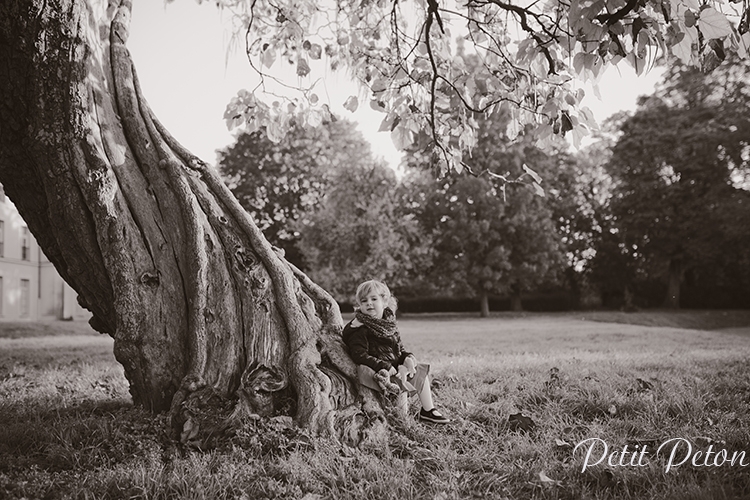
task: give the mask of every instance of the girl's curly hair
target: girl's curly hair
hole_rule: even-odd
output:
[[[358,303],[365,297],[370,294],[374,293],[382,297],[387,307],[391,309],[395,313],[397,309],[397,299],[392,295],[390,290],[386,284],[377,280],[371,279],[360,284],[357,288],[355,295],[356,300],[355,309],[359,308]]]

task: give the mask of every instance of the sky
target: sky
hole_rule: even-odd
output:
[[[128,44],[144,94],[154,112],[175,138],[200,158],[212,164],[216,163],[216,151],[233,143],[235,132],[227,130],[223,116],[226,106],[239,89],[252,89],[258,81],[245,58],[243,47],[231,47],[231,20],[228,13],[222,13],[208,1],[200,5],[194,0],[178,0],[167,5],[160,0],[134,0],[130,36]],[[608,69],[599,84],[601,101],[588,88],[583,104],[591,109],[599,123],[618,110],[634,110],[637,96],[650,94],[659,78],[657,70],[639,77],[623,63],[620,67]],[[383,158],[395,169],[402,156],[391,143],[390,134],[377,132],[383,115],[364,105],[353,114],[343,108],[343,103],[348,96],[358,94],[354,85],[340,79],[326,82],[326,94],[331,97],[329,104],[333,112],[358,124],[358,128],[372,145],[374,154]]]

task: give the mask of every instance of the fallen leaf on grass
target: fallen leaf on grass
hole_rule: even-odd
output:
[[[589,371],[583,378],[584,380],[591,381],[596,381],[598,382],[599,380],[595,372]]]
[[[320,500],[323,498],[320,495],[311,493],[307,493],[301,500]]]
[[[568,448],[572,447],[572,445],[564,440],[557,438],[556,437],[555,442],[556,446],[560,448]]]
[[[613,404],[609,407],[608,411],[612,416],[616,415],[617,411],[617,407]]]
[[[629,446],[635,446],[651,448],[655,448],[658,443],[658,438],[642,437],[640,438],[636,438],[630,439],[625,443]]]
[[[181,433],[180,440],[183,443],[193,440],[198,435],[199,429],[199,425],[195,423],[192,419],[187,419],[183,425],[183,428]]]
[[[508,421],[510,430],[515,431],[528,432],[534,429],[536,425],[534,421],[529,417],[524,416],[520,413],[510,415]]]
[[[544,471],[540,471],[538,475],[539,479],[540,480],[542,484],[552,486],[558,486],[562,484],[562,482],[557,480],[555,480],[547,476]]]
[[[693,438],[693,442],[699,446],[704,447],[712,444],[717,445],[724,445],[727,443],[723,440],[717,440],[712,438],[708,436],[698,436]]]
[[[549,379],[544,384],[546,388],[551,388],[556,387],[560,385],[559,368],[554,367],[549,370]]]
[[[643,379],[639,378],[635,379],[638,383],[639,387],[639,391],[645,391],[652,390],[653,388],[653,384]]]
[[[618,481],[610,470],[604,469],[602,472],[600,477],[598,481],[598,485],[602,488],[611,488],[617,485]]]

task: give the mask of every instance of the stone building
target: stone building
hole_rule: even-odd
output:
[[[0,185],[0,321],[14,321],[58,319],[88,319],[91,314],[76,303],[77,294],[60,276],[41,250],[13,203],[6,197]]]

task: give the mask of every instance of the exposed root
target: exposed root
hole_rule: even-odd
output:
[[[274,394],[287,388],[286,372],[254,362],[248,366],[242,377],[241,385],[237,392],[240,398],[239,405],[243,406],[251,413],[263,417],[275,416],[279,410],[280,398]]]
[[[170,412],[172,432],[172,438],[189,447],[204,450],[212,449],[221,441],[227,438],[233,431],[231,416],[236,406],[234,401],[217,394],[210,386],[189,393],[184,389],[180,389],[175,395]]]
[[[178,264],[186,273],[183,284],[185,290],[183,295],[186,299],[188,352],[187,372],[182,379],[181,389],[191,392],[205,386],[204,375],[207,357],[206,307],[207,300],[208,258],[205,247],[205,237],[200,208],[187,180],[183,173],[181,163],[160,137],[151,119],[151,113],[142,94],[129,54],[125,46],[129,33],[131,1],[123,0],[118,8],[111,24],[110,41],[110,54],[114,77],[114,86],[125,134],[131,139],[139,166],[153,164],[158,157],[158,164],[167,176],[151,171],[149,177],[151,181],[166,177],[181,214],[180,220],[185,236],[185,243],[181,248],[183,253],[178,258]],[[151,275],[158,279],[158,268]],[[127,316],[119,309],[120,317]],[[142,235],[143,242],[149,239]],[[187,397],[183,393],[178,399]],[[148,148],[149,143],[156,148]],[[118,325],[118,331],[124,329]]]
[[[318,369],[321,359],[316,346],[317,332],[310,323],[297,299],[298,295],[295,278],[288,264],[277,254],[248,214],[220,178],[216,171],[187,151],[154,118],[154,123],[166,142],[183,160],[189,167],[198,171],[211,192],[226,208],[250,242],[253,249],[260,258],[272,281],[277,305],[286,325],[291,352],[289,363],[290,372],[298,398],[297,422],[303,427],[310,428],[315,432],[328,432],[327,424],[320,425],[327,419],[327,414],[333,410],[328,399],[330,392],[330,380]]]
[[[321,287],[312,281],[307,275],[292,264],[288,263],[290,268],[308,295],[312,297],[318,304],[323,305],[319,309],[324,323],[330,331],[339,333],[343,327],[343,322],[341,318],[340,307],[334,298],[326,291]]]
[[[160,135],[151,118],[152,114],[146,102],[140,94],[140,89],[134,74],[135,87],[138,95],[142,114],[147,128],[159,152],[161,167],[166,169],[170,183],[176,196],[183,215],[182,220],[187,233],[187,244],[185,248],[185,264],[189,271],[187,282],[189,345],[190,356],[189,370],[183,381],[182,386],[192,391],[199,389],[205,384],[204,377],[207,355],[206,308],[207,303],[208,257],[206,250],[206,241],[204,229],[202,224],[203,218],[197,199],[182,171],[183,166],[179,159],[174,155]]]

